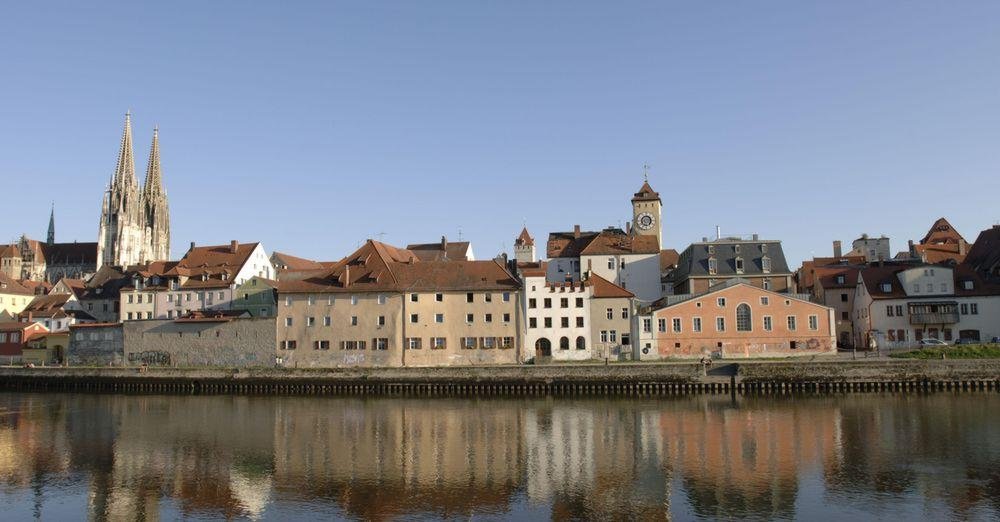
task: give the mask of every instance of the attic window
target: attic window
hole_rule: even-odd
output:
[[[715,252],[714,245],[708,245],[707,249],[709,254],[714,254]]]
[[[713,257],[708,259],[708,269],[710,274],[716,274],[717,272],[717,260]]]
[[[735,266],[736,272],[741,275],[744,271],[744,262],[742,258],[738,256],[735,260]]]
[[[967,280],[963,282],[963,288],[966,290],[973,290],[974,288],[974,282],[971,280]]]
[[[839,284],[844,284],[845,282],[845,276],[843,275],[840,275],[836,276],[836,283]]]
[[[760,246],[760,251],[763,253],[767,253],[768,249],[768,245],[765,243],[761,243]]]
[[[768,273],[771,271],[771,261],[769,257],[764,255],[761,259],[761,263],[762,269],[763,272]]]
[[[229,274],[227,273],[223,273],[222,275],[222,279],[224,280],[228,280],[229,276]]]
[[[738,244],[734,246],[734,250],[737,254],[741,253],[741,245]]]
[[[892,287],[891,283],[882,283],[880,286],[881,291],[884,293],[891,293],[892,289]]]

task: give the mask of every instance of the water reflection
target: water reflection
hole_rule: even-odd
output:
[[[0,498],[12,519],[82,518],[84,511],[92,519],[248,518],[278,520],[324,518],[370,519],[467,517],[579,519],[801,518],[996,517],[1000,511],[1000,399],[992,394],[879,395],[751,399],[705,396],[658,400],[500,400],[212,397],[0,394]]]

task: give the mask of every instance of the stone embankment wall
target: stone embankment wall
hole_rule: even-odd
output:
[[[513,366],[428,368],[326,369],[322,370],[271,368],[228,369],[133,368],[0,368],[0,388],[20,390],[72,390],[126,392],[187,393],[406,395],[660,395],[690,393],[755,393],[934,390],[939,389],[1000,390],[1000,361],[963,361],[768,362],[717,364],[706,375],[700,363]]]

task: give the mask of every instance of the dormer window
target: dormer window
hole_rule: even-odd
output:
[[[882,283],[880,287],[881,291],[884,293],[891,293],[892,289],[892,287],[891,283]]]
[[[735,267],[737,274],[742,274],[744,271],[744,262],[742,258],[741,257],[737,257],[736,259],[735,257]]]
[[[761,263],[762,269],[763,272],[768,273],[771,271],[771,261],[769,257],[764,255],[761,259]]]
[[[734,249],[735,253],[740,254],[741,252],[741,245],[738,244],[734,246]]]
[[[761,243],[760,245],[760,249],[762,253],[767,253],[768,249],[768,245],[765,243]]]
[[[709,255],[710,254],[714,254],[715,252],[714,245],[708,245],[707,247]]]
[[[963,282],[963,288],[966,290],[973,290],[974,288],[974,282],[971,280],[967,280]]]
[[[840,275],[836,276],[836,283],[839,284],[844,284],[845,282],[845,276],[843,275]]]
[[[717,260],[713,257],[708,259],[708,270],[710,274],[716,274],[717,272]]]

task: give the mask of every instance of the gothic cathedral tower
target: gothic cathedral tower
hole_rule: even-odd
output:
[[[633,211],[633,232],[639,235],[651,235],[656,236],[661,249],[662,247],[662,203],[659,194],[650,187],[647,179],[632,199]]]
[[[144,227],[144,238],[143,249],[140,257],[142,262],[169,260],[170,250],[169,212],[166,192],[163,186],[160,166],[158,136],[158,129],[154,129],[149,161],[141,199],[142,203],[142,215]]]
[[[152,260],[167,259],[169,252],[169,228],[166,196],[163,190],[160,174],[157,136],[155,131],[146,181],[147,187],[141,191],[135,173],[130,114],[127,113],[117,164],[111,183],[104,194],[98,238],[98,267],[106,265],[125,267]]]

